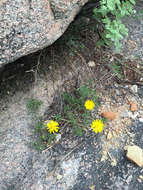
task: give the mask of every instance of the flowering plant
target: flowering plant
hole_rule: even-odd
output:
[[[84,105],[87,110],[93,110],[95,106],[95,103],[91,100],[86,100]]]
[[[91,125],[91,129],[92,127],[93,132],[97,133],[101,133],[103,131],[104,123],[100,120],[96,119],[95,121],[94,119]]]
[[[55,138],[56,140],[56,133],[59,132],[59,124],[65,127],[68,123],[68,126],[72,128],[72,132],[77,136],[83,136],[83,135],[87,129],[91,128],[93,132],[97,134],[102,132],[104,127],[104,122],[99,119],[97,119],[93,120],[93,114],[89,111],[91,111],[96,107],[94,106],[98,107],[98,98],[94,89],[93,88],[89,88],[86,86],[81,86],[80,88],[76,89],[76,92],[71,93],[65,92],[62,94],[63,106],[62,112],[52,115],[50,120],[46,120],[43,124],[42,126],[40,123],[38,128],[41,132],[41,136],[42,142],[46,144],[44,145],[50,144]],[[90,127],[89,125],[90,122]],[[61,132],[63,131],[62,129]]]
[[[58,125],[59,125],[57,121],[50,120],[46,125],[47,129],[50,133],[53,133],[58,132],[59,128]]]

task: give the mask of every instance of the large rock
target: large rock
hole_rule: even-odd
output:
[[[0,3],[0,67],[5,64],[14,61],[20,57],[36,51],[50,45],[62,35],[68,26],[73,20],[75,16],[79,11],[80,9],[88,0],[1,0]]]
[[[143,167],[143,150],[139,147],[135,145],[133,146],[128,146],[124,148],[128,151],[127,152],[126,157],[130,160],[137,164],[139,167]]]

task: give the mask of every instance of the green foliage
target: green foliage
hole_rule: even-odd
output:
[[[82,98],[86,98],[89,97],[91,90],[91,89],[84,85],[82,86],[78,89],[77,90],[79,94]]]
[[[65,126],[67,125],[72,128],[73,134],[77,136],[83,136],[88,127],[91,125],[93,118],[93,114],[92,116],[91,110],[86,110],[85,103],[88,100],[92,100],[97,107],[98,105],[98,98],[94,89],[90,85],[88,86],[84,85],[82,86],[71,93],[65,92],[62,95],[63,107],[63,111],[60,115],[60,113],[50,116],[53,122],[54,121],[58,122],[60,126]],[[39,138],[33,143],[33,146],[39,151],[41,151],[45,149],[49,144],[53,143],[56,137],[56,133],[57,131],[54,133],[50,133],[46,126],[47,126],[47,124],[50,120],[44,121],[44,122],[38,117],[37,112],[42,102],[34,99],[30,99],[27,104],[28,111],[34,113],[34,117],[36,122],[35,126],[35,130]]]
[[[36,130],[37,132],[41,132],[42,127],[43,129],[43,124],[39,119],[36,125]]]
[[[121,69],[119,65],[116,64],[118,63],[112,62],[111,65],[112,68],[114,73],[115,73],[120,79],[123,78],[122,74],[121,73]]]
[[[44,149],[45,149],[46,145],[47,144],[51,144],[51,142],[55,139],[56,135],[54,134],[50,134],[46,129],[42,121],[40,121],[40,118],[35,126],[36,133],[39,134],[40,140],[38,137],[37,141],[35,141],[33,145],[34,145],[37,150],[40,151]],[[60,116],[56,116],[57,120],[58,118],[61,119]]]
[[[29,99],[27,103],[27,109],[29,113],[34,114],[34,118],[36,122],[35,127],[35,132],[39,134],[40,138],[36,138],[38,139],[36,141],[32,143],[33,147],[37,149],[39,151],[41,151],[45,149],[47,145],[48,144],[49,144],[55,139],[56,135],[54,134],[50,134],[46,129],[43,123],[40,119],[38,115],[37,115],[39,110],[42,103],[43,102],[33,98],[31,99]],[[61,120],[61,116],[62,115],[59,114],[55,115],[56,120]]]
[[[122,1],[118,0],[100,0],[100,8],[95,8],[94,11],[94,15],[96,19],[97,19],[104,24],[104,31],[102,34],[102,38],[99,42],[99,43],[97,44],[101,46],[105,44],[109,46],[113,43],[114,43],[116,50],[119,51],[120,47],[120,39],[122,39],[124,35],[128,36],[128,30],[122,22],[121,19],[122,17],[131,15],[134,11],[133,8],[135,4],[135,1],[133,0],[126,0]]]
[[[139,9],[138,14],[134,14],[133,17],[133,18],[138,19],[141,21],[142,21],[143,17],[143,9],[141,10],[140,11]]]
[[[76,35],[74,34],[75,35],[71,34],[71,37],[70,35],[66,44],[70,49],[70,56],[73,56],[74,55],[76,51],[80,49],[80,50],[84,48],[85,46],[80,40],[79,34]]]
[[[58,123],[62,118],[61,114],[57,114],[53,116],[54,120],[56,120]]]
[[[97,107],[99,105],[98,100],[98,96],[97,98],[95,90],[84,85],[82,86],[78,89],[77,90],[78,94],[79,92],[80,97],[79,101],[80,99],[82,104],[84,100],[85,102],[85,98],[86,100],[88,96],[89,99],[92,99],[95,103]]]
[[[32,143],[32,147],[39,151],[39,152],[44,150],[46,148],[46,144],[44,143],[42,142],[44,141],[38,140]]]
[[[91,113],[86,110],[84,106],[85,100],[90,99],[92,99],[97,107],[98,105],[98,98],[96,95],[96,91],[91,88],[85,85],[82,86],[74,91],[75,92],[71,93],[64,92],[62,95],[64,103],[64,107],[63,120],[72,126],[73,132],[76,136],[82,136],[87,126],[89,126],[89,123],[91,123],[92,119]]]
[[[103,116],[102,121],[104,124],[107,122],[107,118],[104,118]]]
[[[73,133],[77,136],[83,136],[84,135],[84,131],[82,127],[78,126],[76,126],[75,128],[74,126]]]
[[[46,136],[44,136],[44,138],[42,138],[42,140],[46,140],[48,144],[51,144],[52,141],[56,138],[56,135],[55,134],[51,134],[47,132],[47,135]],[[43,136],[42,137],[43,137]]]
[[[43,102],[36,99],[32,99],[34,98],[30,99],[29,99],[27,103],[27,108],[29,113],[37,113],[39,110],[42,103]]]

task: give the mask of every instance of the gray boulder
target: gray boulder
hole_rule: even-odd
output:
[[[73,20],[76,15],[80,9],[88,0],[1,0],[0,3],[0,67],[19,58],[23,56],[41,49],[52,44],[54,42],[62,35],[68,26]]]

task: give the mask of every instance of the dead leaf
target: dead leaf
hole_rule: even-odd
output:
[[[116,117],[116,113],[112,112],[103,112],[102,111],[101,116],[104,117],[109,120],[114,120]]]

